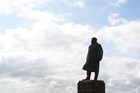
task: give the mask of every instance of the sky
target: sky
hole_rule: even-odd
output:
[[[0,93],[77,93],[77,82],[85,78],[86,72],[82,68],[86,60],[87,53],[92,37],[97,37],[98,41],[102,46],[104,51],[104,57],[100,63],[100,67],[99,80],[103,80],[106,84],[106,93],[139,93],[140,89],[140,32],[140,10],[139,6],[140,2],[139,0],[0,0]],[[94,72],[92,78],[92,80],[94,76]]]

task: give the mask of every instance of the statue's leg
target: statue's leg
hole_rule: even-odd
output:
[[[94,81],[95,80],[97,80],[99,73],[99,69],[95,71]]]
[[[85,79],[83,79],[83,81],[88,80],[90,80],[91,72],[89,71],[87,71],[87,75]]]
[[[91,72],[89,71],[87,71],[87,75],[86,80],[90,80]]]

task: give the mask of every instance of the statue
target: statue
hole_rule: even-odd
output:
[[[91,41],[91,45],[89,47],[87,57],[86,62],[83,67],[84,68],[82,69],[87,71],[87,77],[84,79],[82,80],[90,80],[91,72],[95,72],[94,80],[97,80],[99,72],[99,68],[100,62],[103,56],[103,50],[101,45],[97,42],[97,38],[93,37]]]

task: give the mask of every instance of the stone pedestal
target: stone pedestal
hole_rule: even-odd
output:
[[[105,93],[105,85],[104,81],[97,81],[91,80],[87,80],[85,81],[79,81],[78,84],[78,93]]]

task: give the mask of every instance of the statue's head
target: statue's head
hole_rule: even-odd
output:
[[[95,37],[93,37],[91,41],[91,43],[93,43],[97,42],[97,38]]]

